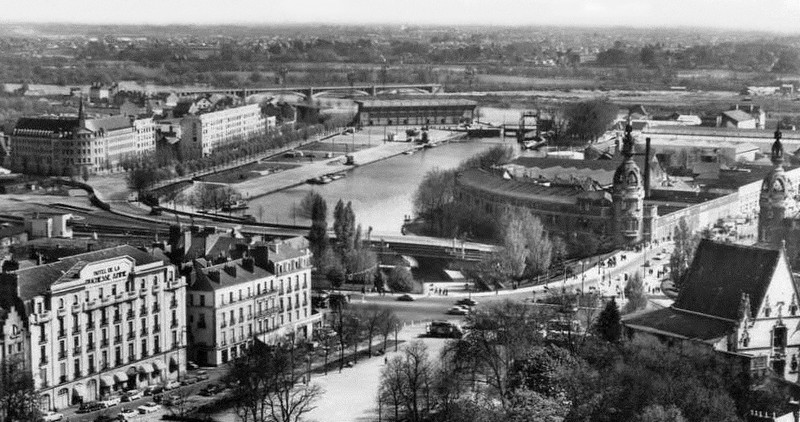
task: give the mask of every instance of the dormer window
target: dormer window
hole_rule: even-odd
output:
[[[766,308],[765,306],[764,313],[765,317],[770,317],[771,311],[771,309],[768,305]]]

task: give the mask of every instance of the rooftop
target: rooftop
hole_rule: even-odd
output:
[[[652,311],[633,314],[622,318],[624,324],[632,328],[659,335],[664,335],[708,342],[713,342],[731,332],[735,327],[735,322],[705,316],[683,311],[671,307]]]
[[[475,101],[459,99],[419,99],[415,100],[363,100],[355,101],[361,108],[379,108],[402,107],[474,107],[478,105]]]
[[[263,279],[273,276],[273,274],[265,269],[256,265],[243,265],[243,261],[250,258],[245,258],[206,267],[203,267],[200,262],[196,262],[195,270],[193,275],[195,276],[190,288],[191,290],[208,291],[213,291],[219,289]]]
[[[577,203],[577,197],[586,191],[575,186],[545,186],[530,182],[521,181],[513,179],[507,179],[480,169],[468,169],[458,174],[457,182],[462,185],[494,194],[509,196],[524,200],[530,200],[547,203],[571,205]]]
[[[655,127],[648,127],[643,130],[643,135],[653,134],[695,136],[711,136],[735,138],[755,138],[772,141],[774,140],[774,133],[768,130],[715,127],[693,126],[657,126]],[[800,131],[796,131],[782,130],[782,140],[789,140],[800,141]]]
[[[741,110],[731,110],[721,113],[726,117],[732,120],[739,122],[750,120],[756,120],[753,116]]]

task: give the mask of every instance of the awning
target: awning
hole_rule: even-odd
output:
[[[73,396],[76,397],[84,398],[86,396],[86,392],[85,388],[83,384],[77,384],[73,386]]]
[[[126,372],[127,376],[133,376],[137,375],[138,372],[136,367],[130,367]]]
[[[114,379],[117,383],[121,383],[129,381],[128,380],[128,376],[123,372],[116,372],[114,375]]]
[[[159,360],[155,360],[154,362],[153,360],[153,366],[154,370],[152,371],[157,372],[166,369],[166,366],[163,361]]]
[[[100,380],[101,386],[105,387],[109,387],[113,386],[114,382],[114,381],[112,377],[107,375],[100,376]]]
[[[139,365],[138,368],[138,372],[141,374],[145,374],[149,372],[146,366],[144,365]]]

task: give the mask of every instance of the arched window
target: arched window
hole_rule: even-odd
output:
[[[64,307],[64,300],[63,298],[59,298],[59,309],[63,309]]]

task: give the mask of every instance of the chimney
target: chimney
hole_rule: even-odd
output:
[[[2,267],[2,273],[7,273],[15,271],[19,269],[19,264],[16,260],[10,259],[12,260],[7,260],[3,262]]]
[[[263,243],[258,243],[255,247],[252,254],[254,261],[255,265],[266,270],[269,270],[269,246]]]
[[[254,271],[254,259],[251,257],[246,257],[242,259],[242,265],[243,269],[249,272],[253,273]]]
[[[225,265],[224,267],[224,271],[229,275],[232,277],[236,278],[237,274],[237,268],[235,264],[233,265]]]
[[[645,143],[645,152],[644,171],[644,175],[643,179],[644,183],[645,198],[648,198],[650,195],[650,165],[651,143],[651,138],[647,136]]]

